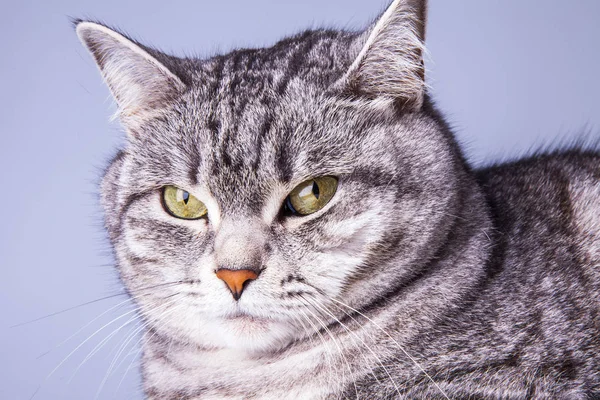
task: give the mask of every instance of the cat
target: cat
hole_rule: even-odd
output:
[[[361,32],[313,29],[284,39],[269,48],[241,49],[206,59],[177,58],[147,47],[98,22],[76,20],[76,33],[93,56],[118,105],[118,115],[127,133],[127,144],[111,161],[100,184],[106,224],[122,281],[134,299],[145,322],[142,367],[145,396],[150,399],[528,399],[600,399],[600,152],[577,148],[538,154],[519,160],[476,170],[467,162],[449,127],[427,93],[423,64],[426,0],[394,0],[378,20]]]

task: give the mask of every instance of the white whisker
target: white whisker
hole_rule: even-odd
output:
[[[321,338],[324,348],[325,352],[323,353],[328,365],[329,369],[329,373],[331,377],[330,382],[336,382],[335,377],[335,370],[333,364],[333,357],[331,353],[331,350],[328,344],[320,334],[319,330],[315,330],[312,334],[308,329],[303,323],[301,318],[299,318],[295,315],[291,314],[301,325],[311,343],[314,343],[314,333],[317,333]],[[304,316],[306,319],[307,317],[305,314]]]
[[[63,359],[45,378],[40,385],[40,387],[65,363],[70,357],[86,343],[94,337],[100,332],[113,323],[126,316],[132,313],[137,311],[139,309],[135,309],[127,312],[112,320],[97,330],[89,336],[82,342]],[[35,392],[31,398],[31,399],[35,396]]]
[[[338,371],[335,365],[335,362],[332,350],[329,345],[328,341],[324,337],[317,326],[312,322],[310,318],[302,309],[298,309],[302,314],[308,323],[312,326],[313,330],[317,335],[320,339],[323,344],[327,358],[330,368],[330,372],[332,376],[332,382],[340,382],[336,375]],[[345,374],[342,368],[342,383],[345,379],[344,378]],[[306,310],[306,305],[303,304],[303,305]]]
[[[111,311],[121,306],[126,303],[130,302],[134,299],[129,298],[128,299],[113,306],[103,312],[84,325],[80,328],[74,333],[49,350],[41,354],[35,359],[39,359],[50,353],[63,345],[80,333],[87,327]]]
[[[343,306],[360,315],[366,319],[370,322],[392,340],[407,358],[411,360],[411,361],[433,384],[447,400],[450,400],[447,395],[435,381],[421,366],[413,357],[409,355],[403,347],[386,331],[374,321],[370,318],[359,311],[344,303],[340,301],[333,298],[329,299]]]
[[[156,307],[147,313],[155,313],[159,309],[164,309],[160,314],[154,317],[155,321],[148,321],[137,328],[133,335],[130,335],[129,339],[122,345],[110,364],[98,389],[95,398],[97,400],[115,365],[123,350],[132,339],[136,333],[147,327],[147,326],[153,322],[160,322],[161,319],[167,315],[171,314],[178,309],[178,305],[170,309],[168,308],[178,301],[183,295],[178,293],[178,294],[168,301],[168,302],[157,307]]]
[[[98,343],[94,347],[84,358],[78,365],[66,383],[68,384],[72,381],[82,366],[94,356],[99,351],[103,348],[105,344],[109,342],[122,328],[139,319],[141,317],[136,314],[130,318],[124,323],[115,329]],[[137,311],[136,309],[132,311]]]
[[[396,391],[401,399],[403,397],[395,381],[392,376],[384,365],[379,357],[365,342],[365,341],[343,323],[332,313],[323,305],[318,303],[316,298],[312,303],[317,307],[327,313],[329,317],[333,319],[341,326],[350,334],[355,338],[359,339],[363,346],[369,350],[373,356],[374,356],[389,378],[394,386]],[[365,355],[362,356],[367,360]],[[374,375],[376,379],[378,378]]]
[[[338,349],[339,353],[342,357],[348,369],[351,379],[352,379],[357,399],[359,398],[358,389],[356,385],[356,381],[349,362],[348,361],[343,350],[333,334],[328,328],[326,324],[312,311],[310,307],[306,307],[306,310],[312,314],[315,319],[322,327],[329,336],[335,345]],[[306,303],[308,301],[301,295],[298,296]]]

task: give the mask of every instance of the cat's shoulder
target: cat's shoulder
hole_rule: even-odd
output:
[[[572,211],[576,213],[583,208],[590,210],[594,207],[600,220],[600,150],[571,149],[569,150],[540,153],[510,162],[496,164],[476,171],[477,178],[486,193],[490,196],[496,198],[504,197],[511,202],[522,203],[526,206],[530,203],[551,205],[560,202],[564,212]]]
[[[593,264],[600,265],[600,151],[594,150],[571,149],[535,155],[507,163],[498,164],[476,171],[478,180],[486,195],[497,219],[504,225],[527,224],[534,226],[530,232],[540,229],[551,232],[555,229],[547,227],[565,227],[572,234],[584,258]]]
[[[507,162],[496,163],[475,171],[481,183],[494,182],[500,184],[508,184],[522,182],[540,181],[542,183],[560,180],[564,182],[583,179],[600,180],[600,149],[570,149],[562,151],[558,150],[550,152],[541,152],[525,157]]]

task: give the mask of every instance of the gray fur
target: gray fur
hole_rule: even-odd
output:
[[[395,0],[380,21],[363,32],[313,30],[285,39],[270,48],[238,50],[208,59],[177,58],[152,50],[96,23],[78,22],[77,33],[92,53],[117,100],[129,141],[108,166],[101,188],[106,221],[122,281],[133,296],[146,322],[143,363],[144,386],[148,399],[403,398],[600,399],[600,154],[576,149],[542,155],[481,170],[471,170],[445,122],[426,95],[421,59],[425,12],[425,1]],[[289,216],[281,212],[284,199],[297,184],[316,176],[337,176],[340,186],[325,209],[305,217]],[[161,209],[160,192],[166,184],[186,189],[208,206],[208,218],[190,221],[174,218]],[[262,269],[260,277],[249,284],[237,302],[213,271],[223,267]]]

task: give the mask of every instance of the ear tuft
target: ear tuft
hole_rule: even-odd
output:
[[[384,13],[370,29],[358,37],[360,51],[343,79],[347,89],[361,96],[372,98],[386,97],[393,100],[405,108],[413,110],[421,108],[425,94],[424,63],[423,59],[427,2],[423,0],[394,0]]]
[[[78,20],[74,20],[77,35],[93,56],[119,107],[119,115],[126,126],[147,118],[165,106],[165,103],[171,100],[183,91],[186,87],[182,80],[154,57],[143,47],[121,34],[98,23]]]

